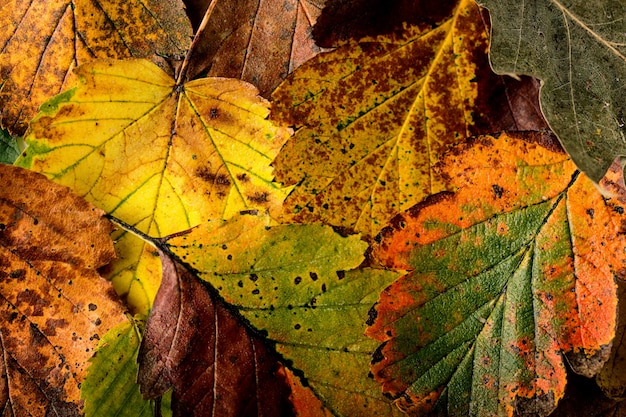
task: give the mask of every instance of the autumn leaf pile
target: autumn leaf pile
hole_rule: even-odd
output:
[[[619,156],[623,155],[626,5],[608,0],[571,7],[552,0],[526,3],[464,0],[396,2],[373,0],[196,1],[38,0],[0,5],[0,292],[4,305],[0,318],[0,406],[10,416],[414,416],[619,415],[626,387],[624,308],[618,309],[626,277],[626,191]]]

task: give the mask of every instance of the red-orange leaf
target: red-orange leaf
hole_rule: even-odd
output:
[[[434,406],[454,415],[510,415],[527,412],[548,415],[563,395],[566,382],[563,354],[576,372],[589,376],[596,374],[607,358],[615,328],[617,303],[614,274],[623,274],[626,263],[623,207],[614,199],[605,199],[559,148],[546,149],[539,144],[547,142],[547,135],[526,134],[526,141],[504,134],[500,138],[482,137],[456,148],[442,160],[441,172],[458,191],[437,197],[398,216],[377,238],[374,254],[384,265],[413,270],[382,293],[377,308],[378,316],[368,333],[383,342],[371,368],[386,392],[398,398],[397,403],[406,410],[423,410]],[[616,181],[616,173],[604,182],[607,187]]]

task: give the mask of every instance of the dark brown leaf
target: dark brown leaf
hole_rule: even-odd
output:
[[[145,398],[155,398],[165,393],[172,386],[174,390],[172,404],[175,416],[287,416],[293,413],[289,400],[290,390],[283,376],[278,374],[279,366],[276,355],[259,336],[251,333],[217,295],[210,290],[183,266],[161,252],[163,268],[163,279],[148,321],[139,354],[139,370],[138,381]]]
[[[313,25],[323,6],[324,0],[242,0],[235,3],[223,0],[215,0],[215,7],[207,7],[210,2],[199,0],[188,0],[189,13],[193,22],[198,28],[197,38],[194,42],[186,77],[189,81],[205,71],[211,76],[238,78],[255,84],[263,96],[267,96],[292,70],[321,51],[315,44],[311,34]],[[198,13],[210,14],[204,28],[198,22]]]

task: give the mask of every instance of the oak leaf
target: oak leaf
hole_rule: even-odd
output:
[[[226,218],[239,211],[256,209],[276,212],[288,190],[274,184],[271,162],[289,135],[286,129],[277,127],[267,120],[268,103],[257,95],[257,89],[239,80],[216,78],[197,79],[180,85],[155,65],[143,60],[122,61],[100,61],[80,67],[77,72],[81,84],[46,103],[31,123],[30,134],[24,139],[29,146],[16,164],[44,173],[56,182],[69,186],[73,191],[117,218],[154,237],[161,237],[188,229],[208,218]],[[154,251],[133,235],[120,230],[115,237],[120,258],[107,273],[117,290],[128,297],[128,302],[139,312],[147,312],[158,287],[160,265]]]
[[[354,269],[362,263],[367,245],[356,236],[342,237],[325,225],[272,225],[266,216],[243,215],[230,220],[205,224],[184,235],[169,239],[167,243],[171,250],[198,272],[198,276],[210,283],[231,306],[236,309],[255,328],[266,333],[268,338],[276,344],[277,351],[304,375],[309,386],[326,407],[335,415],[348,416],[391,416],[398,412],[382,394],[376,383],[367,376],[369,359],[376,346],[374,341],[364,336],[369,311],[379,292],[399,275],[391,271],[368,269]]]
[[[161,56],[177,56],[188,48],[191,28],[185,16],[181,0],[151,0],[145,1],[112,0],[102,1],[80,0],[37,0],[31,1],[5,0],[0,10],[0,91],[1,125],[14,134],[23,135],[29,122],[43,102],[74,83],[72,69],[95,59],[149,58],[165,64]]]
[[[139,367],[138,382],[145,398],[156,398],[173,387],[172,407],[175,416],[286,416],[293,415],[289,401],[289,388],[284,378],[278,374],[278,357],[265,343],[263,339],[243,325],[239,316],[226,306],[216,293],[195,277],[188,269],[160,251],[163,268],[163,279],[152,310],[147,322],[139,353]]]
[[[434,408],[451,415],[508,415],[530,413],[547,416],[563,396],[566,383],[565,357],[574,371],[587,376],[595,376],[607,359],[615,330],[617,301],[614,274],[624,275],[626,267],[623,205],[613,198],[604,198],[591,181],[577,170],[571,160],[543,134],[528,134],[520,138],[504,134],[498,139],[484,136],[455,148],[442,160],[441,171],[458,191],[439,195],[394,218],[376,239],[373,255],[385,265],[411,271],[384,291],[376,308],[377,316],[367,333],[383,343],[373,358],[372,371],[387,393],[394,396],[400,408],[414,412]],[[616,184],[618,175],[613,171],[611,181]]]
[[[518,128],[506,96],[507,86],[514,83],[492,73],[488,65],[487,56],[489,29],[475,3],[470,0],[458,1],[451,15],[438,26],[428,31],[411,25],[389,35],[352,42],[331,52],[318,55],[296,70],[273,94],[273,119],[296,126],[297,132],[274,161],[277,180],[296,187],[285,202],[284,220],[303,222],[320,221],[328,224],[350,228],[373,236],[396,214],[416,204],[429,195],[446,189],[445,183],[432,168],[449,148],[473,134],[498,132],[503,129]],[[494,103],[503,104],[494,110]]]
[[[230,0],[217,0],[212,2],[204,1],[192,1],[192,9],[187,12],[194,15],[198,31],[194,40],[194,51],[190,59],[186,79],[192,79],[205,72],[210,76],[230,77],[245,80],[255,85],[263,96],[268,96],[272,91],[291,71],[321,51],[311,37],[312,28],[324,4],[324,0],[237,0],[235,5]],[[206,22],[200,24],[203,15]]]
[[[626,77],[626,44],[623,37],[626,32],[626,4],[620,1],[604,0],[589,2],[563,2],[555,0],[544,0],[531,2],[480,0],[481,4],[489,9],[493,25],[490,59],[496,72],[532,75],[542,80],[541,103],[546,118],[566,150],[580,169],[594,181],[598,182],[616,158],[626,154],[624,142],[626,111],[622,94],[624,81]]]
[[[82,408],[79,392],[79,387],[84,378],[88,360],[94,352],[99,340],[109,329],[125,319],[122,306],[110,285],[96,273],[96,269],[111,261],[115,255],[110,237],[111,225],[103,216],[103,212],[71,193],[68,188],[52,183],[42,175],[12,166],[0,165],[0,282],[2,308],[0,314],[0,353],[2,360],[0,371],[0,408],[11,415],[49,416],[53,413],[66,416],[79,416]]]

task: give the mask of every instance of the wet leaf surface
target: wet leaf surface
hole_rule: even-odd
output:
[[[139,353],[139,371],[138,380],[143,396],[154,399],[173,387],[172,407],[176,416],[288,416],[293,414],[289,398],[290,391],[283,375],[279,375],[278,357],[259,335],[253,333],[244,325],[240,316],[226,305],[219,297],[182,265],[161,252],[161,260],[163,264],[163,280],[155,301],[152,313],[149,317]]]
[[[249,84],[238,80],[211,78],[195,80],[180,86],[154,64],[143,60],[101,61],[81,67],[78,71],[81,81],[80,85],[48,101],[31,124],[31,133],[25,138],[29,146],[17,164],[45,174],[54,181],[68,186],[75,192],[117,218],[154,237],[160,237],[191,228],[207,218],[226,218],[241,210],[260,210],[279,211],[282,200],[288,191],[273,183],[273,173],[270,163],[289,135],[286,129],[279,128],[267,121],[268,103],[257,95],[257,90]],[[137,238],[121,230],[115,237],[120,258],[107,272],[118,292],[126,296],[129,304],[139,312],[147,312],[158,287],[159,267],[157,254]]]
[[[274,104],[272,118],[296,126],[297,132],[274,161],[277,180],[296,187],[286,200],[284,220],[300,222],[322,222],[374,235],[396,214],[416,204],[429,195],[445,189],[445,183],[432,168],[448,149],[473,134],[498,132],[505,129],[545,128],[545,123],[539,115],[536,95],[537,85],[530,78],[519,82],[493,75],[488,65],[487,54],[489,29],[479,9],[472,1],[462,0],[440,26],[427,30],[412,25],[389,35],[352,42],[332,52],[321,54],[296,70],[273,94]],[[522,105],[526,115],[516,113],[516,105]]]
[[[342,237],[326,226],[314,225],[281,225],[271,226],[268,217],[244,215],[230,220],[201,226],[186,234],[169,240],[168,244],[174,253],[198,271],[200,277],[208,282],[257,329],[267,333],[269,339],[275,342],[277,351],[305,377],[308,385],[325,406],[335,415],[348,416],[390,416],[399,411],[382,395],[376,383],[368,377],[368,361],[377,343],[363,335],[369,310],[380,292],[399,275],[391,271],[368,269],[353,270],[361,264],[367,245],[356,236]]]
[[[484,136],[453,149],[442,162],[441,170],[458,192],[440,194],[396,217],[377,238],[373,253],[384,265],[412,271],[381,293],[375,321],[367,333],[383,343],[373,359],[372,373],[401,408],[415,412],[434,408],[452,415],[508,415],[530,413],[547,416],[564,394],[566,379],[564,356],[575,372],[593,377],[608,358],[615,328],[617,299],[614,275],[625,275],[624,207],[617,198],[604,198],[595,187],[551,141],[547,134],[530,133],[516,137],[504,134],[498,139]],[[603,184],[609,197],[615,192],[621,174],[614,172]]]
[[[30,1],[6,0],[0,9],[0,108],[2,108],[0,124],[14,134],[23,135],[28,123],[45,101],[74,83],[73,69],[95,59],[148,58],[167,66],[163,57],[174,57],[184,53],[190,43],[191,28],[185,16],[181,0],[109,0],[103,1],[81,0],[36,0]]]
[[[594,181],[598,182],[615,159],[626,154],[624,140],[626,113],[623,97],[624,80],[626,76],[626,20],[622,18],[626,13],[626,4],[620,1],[602,0],[593,2],[544,0],[532,2],[482,0],[478,2],[489,9],[493,23],[491,61],[496,71],[504,73],[513,73],[533,75],[543,81],[541,96],[542,108],[549,123],[576,164]]]
[[[198,36],[194,43],[194,52],[189,64],[187,78],[192,79],[205,71],[210,76],[238,78],[249,82],[257,86],[263,96],[269,96],[273,89],[291,72],[308,59],[321,52],[311,37],[312,28],[324,4],[324,0],[245,0],[241,1],[218,0],[211,9],[206,1],[192,1],[192,8],[190,12],[199,29]],[[196,16],[203,16],[210,13],[205,26],[201,26]]]
[[[112,327],[125,320],[122,306],[110,285],[96,273],[96,269],[112,260],[115,255],[110,237],[111,225],[103,216],[103,212],[70,193],[67,188],[53,183],[42,175],[12,166],[0,165],[0,282],[2,298],[0,309],[0,354],[2,358],[0,369],[0,408],[10,415],[46,416],[51,415],[78,416],[82,408],[79,393],[79,387],[84,378],[88,361],[102,336]]]

